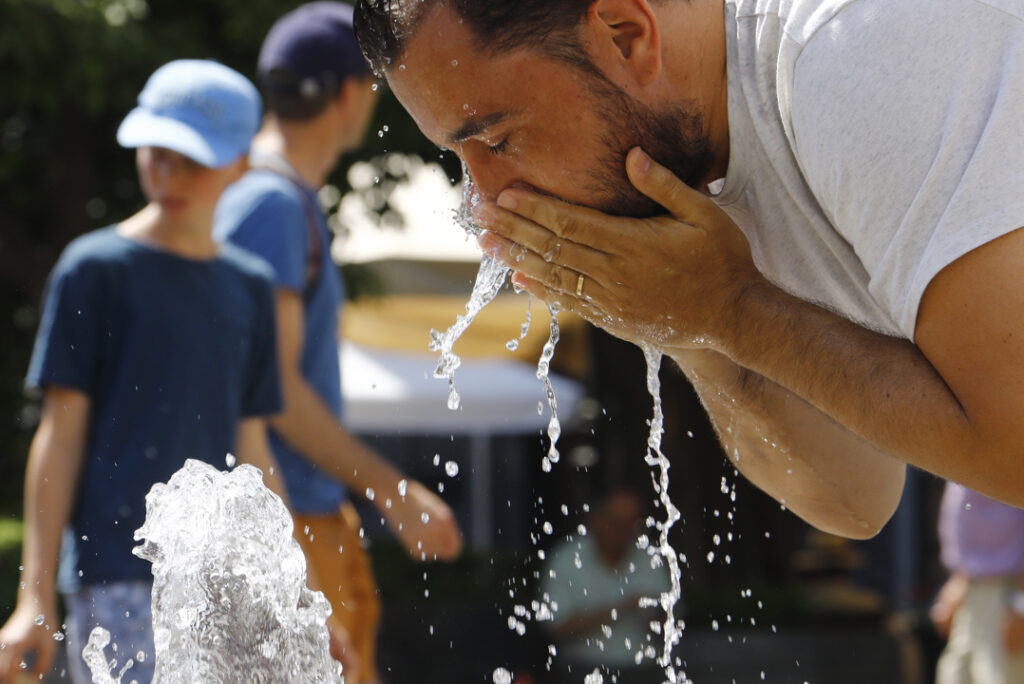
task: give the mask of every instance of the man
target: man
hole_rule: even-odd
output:
[[[352,8],[341,3],[319,2],[301,6],[280,18],[265,38],[259,58],[258,76],[264,90],[268,115],[253,144],[252,170],[228,191],[218,207],[215,230],[218,236],[254,252],[272,264],[276,282],[276,306],[284,411],[271,421],[271,443],[296,515],[296,528],[305,532],[300,540],[322,589],[332,605],[332,652],[344,662],[349,682],[377,681],[374,656],[379,604],[367,554],[362,548],[359,518],[347,497],[346,488],[368,498],[416,559],[451,559],[461,550],[461,538],[451,510],[440,498],[365,448],[342,427],[337,341],[338,311],[343,299],[342,282],[330,256],[330,233],[315,196],[342,153],[357,146],[365,134],[376,100],[371,76],[356,44],[351,26]]]
[[[620,486],[609,491],[588,516],[588,534],[559,544],[550,553],[542,585],[544,602],[552,607],[551,633],[556,645],[560,664],[570,672],[589,673],[595,668],[610,669],[619,683],[632,684],[662,682],[664,673],[652,658],[638,664],[636,654],[649,647],[650,621],[658,619],[658,609],[640,606],[640,598],[659,599],[662,593],[670,590],[671,584],[667,570],[663,566],[652,567],[650,555],[637,547],[636,540],[641,528],[643,505],[636,491]]]
[[[938,527],[942,562],[952,574],[939,592],[930,614],[937,631],[949,641],[937,665],[936,684],[1008,684],[1024,681],[1024,510],[999,503],[954,483],[947,483],[941,504]]]
[[[731,460],[750,480],[822,530],[851,537],[871,537],[888,520],[900,497],[907,462],[1011,503],[1024,505],[1024,290],[1018,267],[1024,257],[1024,140],[1018,123],[1024,107],[1024,6],[1017,0],[803,0],[779,3],[750,0],[527,0],[509,4],[476,0],[362,0],[356,14],[361,47],[427,136],[461,156],[475,185],[474,219],[487,230],[480,243],[518,271],[513,280],[532,294],[580,314],[623,339],[660,348],[677,361],[699,392]]]

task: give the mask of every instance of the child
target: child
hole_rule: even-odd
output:
[[[276,353],[273,292],[266,266],[238,249],[216,243],[211,236],[213,212],[223,190],[246,171],[248,146],[260,123],[261,103],[255,87],[239,73],[212,61],[179,60],[155,71],[117,133],[118,143],[136,151],[139,176],[148,204],[128,220],[77,238],[65,250],[50,277],[27,384],[44,390],[42,417],[30,449],[25,488],[25,533],[22,582],[16,609],[0,632],[0,681],[9,681],[28,661],[37,677],[49,669],[60,627],[55,591],[64,593],[71,680],[77,684],[91,681],[80,655],[91,629],[98,624],[111,631],[120,663],[136,658],[127,678],[148,683],[153,671],[150,564],[132,555],[133,534],[145,518],[145,496],[153,483],[165,481],[190,457],[223,466],[228,451],[266,471],[270,462],[262,417],[281,409]]]

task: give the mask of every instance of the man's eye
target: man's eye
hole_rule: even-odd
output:
[[[494,145],[488,146],[488,151],[493,154],[498,155],[502,154],[506,152],[509,145],[508,138],[505,138],[500,142]]]

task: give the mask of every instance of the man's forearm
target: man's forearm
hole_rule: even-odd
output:
[[[813,304],[798,299],[766,283],[749,288],[737,306],[732,335],[715,343],[724,353],[684,350],[671,352],[696,385],[734,461],[756,483],[808,519],[803,505],[815,506],[814,500],[798,504],[796,494],[839,498],[847,510],[865,495],[896,505],[899,490],[874,492],[902,469],[885,454],[971,486],[995,493],[984,472],[967,469],[964,455],[992,449],[971,426],[952,391],[913,343],[871,331]],[[818,493],[804,485],[815,482],[826,486]],[[885,505],[869,507],[888,517]]]
[[[823,530],[848,537],[861,538],[875,534],[893,513],[902,492],[905,468],[902,463],[878,450],[786,389],[712,351],[674,352],[673,357],[690,379],[710,416],[729,459],[746,478],[811,524]]]
[[[401,477],[399,471],[369,450],[343,427],[328,407],[303,379],[285,381],[286,410],[270,419],[270,425],[284,441],[329,475],[337,479],[350,489],[362,495],[369,489],[392,498],[398,496],[396,485]]]

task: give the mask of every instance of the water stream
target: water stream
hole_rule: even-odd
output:
[[[153,621],[155,648],[154,684],[243,681],[264,684],[298,681],[320,684],[343,682],[340,664],[331,658],[326,620],[332,609],[321,593],[307,589],[305,557],[292,535],[293,522],[284,502],[263,485],[260,470],[244,464],[227,473],[200,461],[190,460],[165,484],[155,484],[146,498],[146,522],[134,535],[142,543],[133,553],[153,563]],[[103,650],[110,638],[100,627],[93,631],[84,654],[97,682],[120,684],[123,674],[110,675],[116,663],[107,662]]]
[[[661,450],[664,418],[662,408],[659,373],[663,356],[662,352],[648,344],[641,344],[647,364],[647,388],[653,403],[653,412],[647,444],[646,463],[659,469],[658,479],[653,483],[661,506],[665,509],[666,519],[655,524],[660,534],[656,550],[664,559],[669,569],[672,586],[670,591],[662,593],[659,602],[665,614],[661,629],[663,637],[663,649],[657,663],[664,669],[667,680],[673,684],[687,681],[684,673],[676,673],[672,660],[672,650],[680,640],[684,626],[675,616],[675,607],[681,595],[681,571],[677,554],[669,543],[668,537],[671,528],[680,518],[680,512],[669,497],[669,474],[670,462]]]

